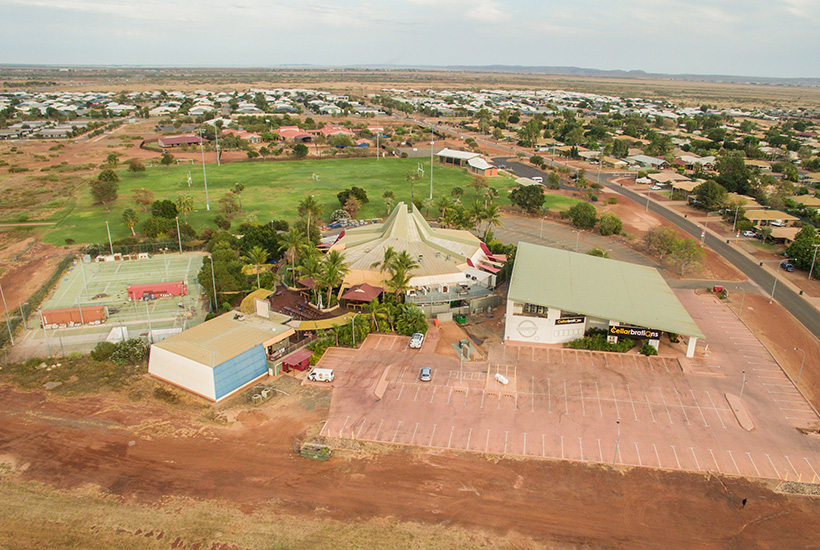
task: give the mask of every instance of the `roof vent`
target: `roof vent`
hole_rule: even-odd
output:
[[[423,256],[424,255],[420,254],[418,256],[418,261],[421,262],[422,262],[423,258]]]

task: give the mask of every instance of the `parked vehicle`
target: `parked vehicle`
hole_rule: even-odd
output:
[[[432,371],[430,367],[422,367],[420,371],[419,377],[420,381],[427,382],[431,381],[432,375]]]
[[[663,188],[657,185],[655,185],[650,187],[650,190],[660,190]]]
[[[543,177],[539,176],[535,176],[531,178],[529,178],[538,183],[543,183]]]
[[[414,333],[411,337],[410,344],[409,342],[409,347],[413,349],[420,349],[422,346],[424,338],[424,334],[420,333]]]
[[[795,270],[794,265],[787,261],[784,261],[780,263],[780,267],[785,270],[789,272],[793,272]]]
[[[321,368],[314,368],[308,375],[308,380],[315,381],[332,382],[335,377],[333,369]]]
[[[754,231],[748,230],[744,231],[743,231],[742,235],[745,237],[753,238],[757,236],[757,235]]]

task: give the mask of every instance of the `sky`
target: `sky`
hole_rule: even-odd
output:
[[[484,65],[569,66],[609,70],[618,69],[673,74],[715,74],[776,77],[820,77],[820,0],[184,0],[0,0],[0,64],[270,67],[289,65],[349,66],[354,65],[407,65],[411,66]]]

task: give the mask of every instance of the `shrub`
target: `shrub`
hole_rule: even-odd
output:
[[[135,365],[144,361],[147,359],[149,349],[146,343],[139,339],[129,339],[117,344],[115,349],[111,356],[111,360],[118,365]]]
[[[606,199],[605,204],[610,205],[614,205],[618,203],[618,198],[616,197],[610,197]]]
[[[567,212],[568,217],[570,218],[574,226],[583,229],[588,229],[593,228],[597,220],[595,207],[588,203],[582,202],[583,203],[578,203],[571,207]]]
[[[231,223],[225,216],[219,214],[214,218],[214,222],[217,226],[217,227],[226,231],[230,229]]]
[[[622,229],[622,221],[618,216],[611,212],[607,212],[601,215],[599,222],[599,231],[602,236],[607,236],[620,233]]]
[[[179,395],[175,392],[163,386],[159,386],[154,389],[153,394],[156,399],[172,404],[177,404],[180,400]]]
[[[658,353],[657,349],[651,345],[647,342],[642,345],[639,350],[640,353],[646,356],[650,356],[657,355]]]
[[[98,362],[103,362],[110,359],[115,351],[116,351],[117,345],[110,342],[104,341],[97,344],[90,354],[91,359]]]

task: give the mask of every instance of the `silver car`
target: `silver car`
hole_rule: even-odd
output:
[[[419,377],[420,381],[427,382],[431,381],[432,375],[432,371],[430,367],[422,367],[420,371]]]
[[[409,345],[410,348],[415,349],[421,349],[424,338],[424,334],[420,333],[414,333],[411,338]]]

